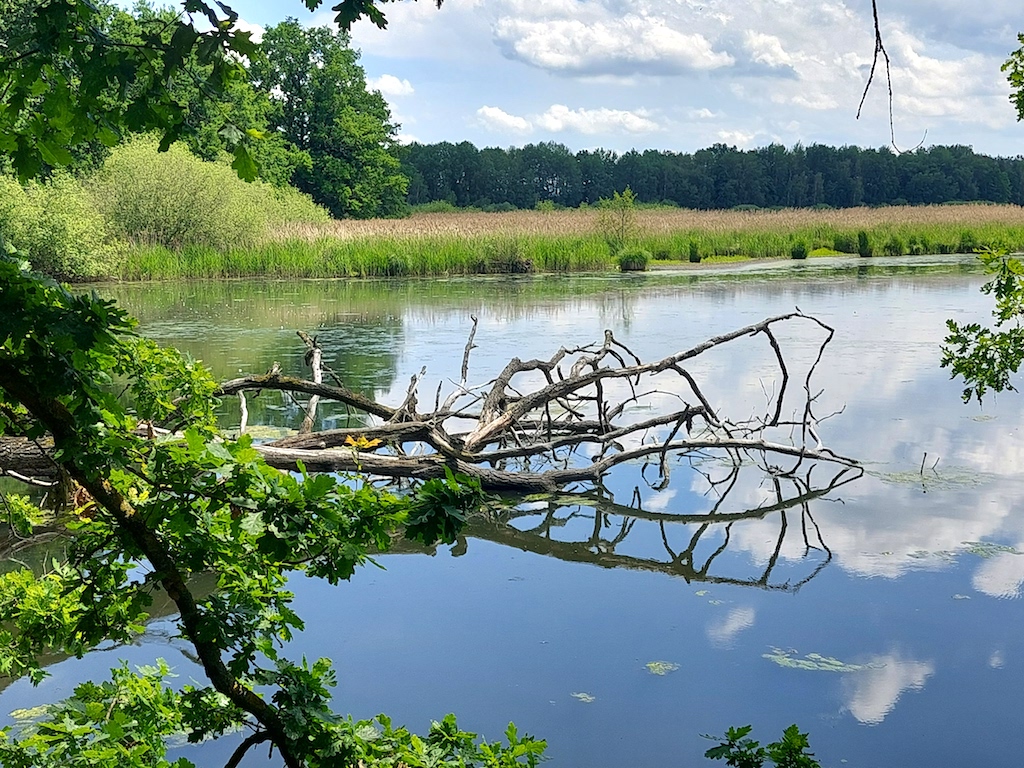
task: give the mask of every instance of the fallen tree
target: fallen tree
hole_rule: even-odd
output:
[[[496,377],[478,386],[467,383],[477,327],[476,317],[463,352],[460,381],[438,383],[430,410],[420,410],[420,388],[426,368],[412,377],[403,402],[392,407],[350,390],[323,362],[317,340],[301,332],[312,374],[310,380],[285,375],[276,364],[270,372],[223,382],[215,394],[241,398],[242,431],[246,430],[246,396],[269,390],[309,396],[299,433],[256,446],[268,464],[283,469],[367,474],[378,478],[422,480],[444,476],[447,469],[479,480],[484,488],[503,491],[552,492],[581,487],[600,488],[612,469],[627,463],[642,463],[644,478],[657,490],[668,485],[674,457],[714,452],[735,465],[753,462],[772,475],[789,477],[808,461],[822,461],[855,467],[855,460],[832,452],[820,440],[814,405],[820,393],[812,388],[812,378],[835,331],[816,318],[794,311],[737,329],[655,361],[645,362],[607,330],[602,343],[557,350],[549,359],[510,360]],[[766,390],[763,412],[743,419],[730,418],[693,371],[693,365],[714,349],[751,337],[763,339],[773,353],[772,392]],[[795,382],[778,341],[778,327],[803,322],[821,336],[814,359]],[[44,476],[41,443],[0,441],[0,469],[34,477]],[[361,417],[362,427],[312,431],[318,402],[335,401]],[[336,383],[323,383],[325,369]],[[174,424],[147,426],[156,431]]]

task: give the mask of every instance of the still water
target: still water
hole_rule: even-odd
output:
[[[411,375],[428,366],[425,393],[457,374],[472,315],[479,318],[470,379],[485,382],[511,357],[548,357],[561,345],[597,341],[607,327],[644,359],[660,358],[712,335],[799,307],[837,329],[820,369],[818,413],[837,412],[819,430],[828,447],[864,461],[866,476],[803,503],[772,506],[801,492],[797,487],[774,488],[754,467],[745,467],[722,500],[700,474],[679,463],[668,490],[653,492],[629,466],[608,483],[619,506],[576,499],[526,503],[498,519],[478,521],[455,546],[385,556],[338,588],[313,581],[294,582],[297,610],[308,622],[291,656],[332,657],[339,675],[335,708],[362,718],[383,712],[419,731],[452,710],[463,727],[497,739],[509,721],[548,741],[552,766],[704,766],[705,734],[750,722],[761,741],[774,740],[793,721],[810,732],[812,748],[827,767],[1017,766],[1024,699],[1024,545],[1022,396],[1011,393],[968,407],[938,363],[945,318],[985,320],[989,307],[977,290],[983,280],[968,259],[944,257],[862,261],[829,259],[701,272],[409,282],[243,282],[102,287],[140,318],[142,332],[204,360],[220,379],[265,371],[277,360],[287,373],[302,373],[302,350],[294,331],[318,333],[326,361],[350,386],[394,405],[402,400]],[[166,656],[185,680],[197,674],[164,618],[138,644],[55,664],[43,686],[11,685],[0,700],[4,712],[66,695],[75,683],[126,658],[135,664]],[[769,386],[762,352],[742,345],[709,361],[702,371],[721,404],[745,414]],[[250,404],[250,415],[269,428],[293,428],[302,420],[297,404],[266,392]],[[806,362],[818,339],[797,330],[782,343],[791,360]],[[203,747],[202,763],[224,762],[232,744]],[[237,423],[237,404],[225,403],[225,425]],[[322,426],[337,426],[347,415],[327,411]]]

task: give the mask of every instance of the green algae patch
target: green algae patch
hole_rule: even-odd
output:
[[[664,676],[679,669],[679,664],[671,662],[661,661],[650,661],[645,666],[650,673],[659,676]]]
[[[796,651],[772,648],[770,653],[761,654],[763,657],[783,667],[813,671],[848,673],[880,668],[885,665],[873,664],[867,664],[863,665],[847,663],[833,657],[826,656],[816,653],[810,653],[798,658]]]
[[[1011,546],[998,544],[992,542],[972,541],[963,542],[964,548],[963,552],[985,559],[987,559],[999,554],[1006,554],[1021,555],[1021,551]]]

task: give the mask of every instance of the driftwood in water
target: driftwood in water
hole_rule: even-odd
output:
[[[826,449],[818,436],[811,379],[834,330],[817,319],[796,311],[743,327],[655,361],[645,363],[608,330],[600,344],[560,349],[547,359],[511,360],[494,379],[478,386],[467,383],[477,324],[475,317],[463,357],[460,382],[452,382],[443,401],[443,385],[438,385],[431,411],[419,410],[419,387],[426,369],[412,377],[403,403],[391,407],[349,390],[327,366],[336,383],[323,383],[321,353],[315,339],[300,332],[313,373],[312,381],[284,375],[276,365],[269,373],[226,381],[218,390],[221,397],[271,389],[311,397],[300,433],[256,446],[271,465],[288,470],[301,464],[314,471],[358,472],[387,479],[443,477],[446,468],[477,478],[488,489],[553,492],[570,487],[598,487],[613,468],[628,462],[643,464],[644,478],[657,490],[667,486],[672,461],[680,455],[721,455],[734,465],[754,462],[773,475],[789,476],[808,461],[825,461],[851,466],[857,462]],[[763,339],[771,353],[773,383],[761,414],[737,420],[728,416],[691,367],[711,350],[751,337]],[[782,325],[803,324],[821,337],[814,359],[799,378],[791,375],[775,331]],[[363,417],[364,427],[311,432],[317,400],[334,400]],[[5,460],[0,442],[0,469],[25,471],[18,461]]]

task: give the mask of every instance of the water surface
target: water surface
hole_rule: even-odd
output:
[[[338,669],[337,709],[364,718],[382,711],[418,730],[453,710],[464,727],[497,739],[509,721],[548,740],[553,766],[702,765],[703,734],[750,722],[765,741],[793,722],[810,731],[813,750],[828,766],[1016,765],[1024,649],[1020,592],[1024,576],[1024,510],[1020,504],[1023,443],[1020,395],[1010,394],[968,407],[937,361],[946,318],[985,320],[989,306],[977,290],[983,280],[967,259],[823,259],[797,264],[748,265],[728,270],[631,275],[376,282],[327,281],[103,286],[140,318],[142,331],[206,361],[220,378],[266,371],[276,360],[288,373],[302,373],[302,349],[294,330],[319,334],[327,363],[351,386],[393,404],[400,403],[411,375],[428,366],[426,392],[457,373],[472,315],[480,318],[470,379],[485,382],[511,357],[547,357],[561,345],[599,340],[606,327],[645,359],[662,357],[711,335],[798,307],[835,327],[836,335],[818,375],[820,413],[837,411],[820,429],[829,447],[865,461],[865,477],[781,510],[774,502],[801,497],[801,486],[774,487],[756,467],[744,467],[722,501],[703,476],[679,462],[669,489],[655,493],[632,466],[609,480],[616,505],[575,498],[524,504],[473,525],[456,546],[380,557],[384,570],[365,568],[350,584],[295,583],[298,610],[308,621],[292,655],[330,656]],[[51,699],[121,656],[136,664],[166,656],[185,679],[195,674],[164,618],[139,645],[53,665],[54,676],[35,691],[20,681],[2,694],[5,711]],[[766,384],[766,357],[756,344],[717,354],[701,368],[720,402],[754,410]],[[295,402],[265,392],[249,410],[265,424],[294,428],[302,418]],[[817,340],[799,329],[782,340],[790,360],[806,363]],[[202,762],[224,760],[232,744],[209,746]],[[336,410],[324,414],[325,427],[347,418]],[[225,425],[237,418],[237,405],[225,403]],[[727,468],[711,463],[700,468],[720,478]],[[814,486],[827,484],[826,471],[815,470]]]

